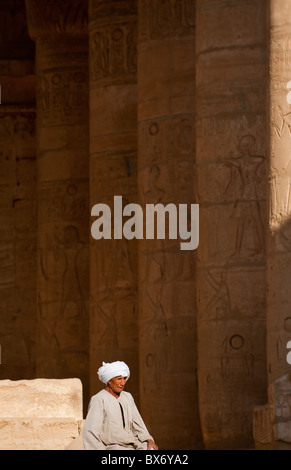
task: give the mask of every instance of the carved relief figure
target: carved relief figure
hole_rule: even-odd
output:
[[[73,302],[77,307],[78,314],[85,316],[86,314],[86,298],[83,286],[87,281],[82,279],[82,271],[86,272],[83,267],[83,264],[87,262],[86,255],[86,246],[79,238],[79,234],[78,229],[74,226],[68,226],[64,228],[63,238],[60,240],[56,234],[55,239],[56,244],[49,246],[48,244],[46,248],[46,253],[53,251],[53,257],[49,271],[44,260],[43,247],[40,247],[40,268],[43,277],[48,283],[55,270],[55,265],[61,258],[64,266],[61,282],[61,296],[59,316],[62,316],[68,303],[69,302]]]
[[[63,323],[69,319],[73,321],[66,330],[66,334],[74,336],[74,321],[82,321],[87,315],[86,301],[88,296],[86,291],[87,287],[87,269],[88,263],[87,254],[87,246],[79,238],[79,233],[77,227],[73,226],[66,226],[60,239],[56,234],[53,242],[48,236],[45,247],[40,247],[40,269],[42,277],[46,284],[42,284],[38,293],[39,307],[39,313],[42,319],[42,332],[48,343],[57,348],[64,348],[65,340],[65,335],[61,336],[63,344],[61,345],[59,332],[63,330]],[[70,303],[76,308],[70,308]],[[52,290],[53,294],[48,293]]]
[[[156,4],[156,19],[158,28],[161,32],[161,34],[166,33],[167,33],[170,28],[171,24],[171,1],[169,0],[159,0]]]
[[[136,25],[134,24],[124,24],[120,27],[105,28],[102,30],[98,30],[92,35],[92,39],[90,44],[92,60],[91,73],[91,78],[93,81],[108,77],[115,78],[119,78],[125,74],[130,73],[135,73],[137,67],[136,44]]]
[[[29,4],[29,8],[27,8],[27,15],[29,20],[32,25],[45,23],[47,28],[49,28],[52,32],[57,33],[64,32],[76,29],[86,31],[88,24],[88,14],[86,2],[79,0],[73,0],[69,2],[68,1],[52,4],[50,0],[43,0],[40,2],[37,0],[30,0]]]
[[[65,72],[52,73],[46,72],[39,75],[39,79],[37,91],[40,115],[43,120],[53,120],[54,122],[62,120],[64,118],[69,118],[73,117],[75,120],[78,115],[81,115],[86,108],[86,101],[87,95],[84,93],[87,81],[87,71],[84,69],[83,71]]]
[[[106,292],[108,296],[112,296],[112,292],[118,288],[134,288],[136,281],[136,276],[133,268],[130,250],[128,245],[128,241],[124,239],[120,240],[111,240],[110,245],[111,249],[109,251],[104,240],[99,240],[95,245],[94,253],[97,281],[97,286],[99,286],[99,291],[102,291]]]
[[[66,261],[66,267],[63,273],[62,282],[62,296],[60,312],[62,316],[68,302],[71,301],[77,305],[78,311],[81,315],[86,315],[86,310],[85,299],[82,290],[82,281],[80,278],[80,262],[82,262],[81,255],[81,251],[83,251],[85,245],[79,238],[78,229],[74,226],[67,226],[64,230],[64,236],[62,240],[59,240],[60,245],[63,249],[63,253]]]
[[[252,377],[253,375],[254,356],[252,352],[252,345],[250,340],[244,337],[239,334],[235,334],[231,336],[226,336],[223,342],[222,347],[221,365],[222,373],[224,379],[232,381],[238,379],[239,381],[243,377]]]
[[[237,157],[231,159],[225,164],[230,168],[231,172],[229,181],[225,189],[225,193],[230,192],[238,179],[239,195],[233,207],[232,218],[237,219],[237,226],[235,244],[235,250],[232,256],[240,256],[242,253],[246,232],[248,225],[252,224],[254,230],[256,235],[256,246],[253,250],[252,255],[258,254],[264,252],[264,224],[259,200],[260,198],[258,187],[259,181],[259,172],[265,160],[263,156],[258,155],[254,153],[256,142],[255,137],[251,135],[244,135],[240,140],[238,148],[239,152]]]
[[[40,75],[39,78],[39,84],[37,88],[37,101],[39,108],[40,106],[40,111],[43,118],[48,118],[49,116],[50,104],[49,83],[48,78],[44,75]]]
[[[91,62],[92,66],[91,73],[93,79],[98,79],[98,78],[107,76],[109,72],[109,44],[108,37],[106,33],[102,31],[96,31],[94,34],[92,43],[91,48],[92,52],[91,54],[92,58]]]
[[[115,75],[120,75],[125,69],[125,47],[124,32],[122,28],[117,28],[112,31],[111,36],[111,54],[112,64],[111,62],[112,73]]]
[[[129,72],[135,73],[137,69],[137,31],[135,23],[134,25],[130,28],[126,38],[127,58],[127,68]]]
[[[209,318],[209,317],[218,319],[230,317],[231,313],[231,308],[230,295],[227,283],[227,274],[225,270],[222,270],[219,274],[219,280],[214,275],[209,268],[206,272],[206,279],[211,288],[215,291],[212,297],[211,297],[202,314],[203,317]]]
[[[157,164],[153,164],[150,169],[148,175],[148,189],[145,194],[146,201],[149,203],[149,202],[156,203],[161,202],[164,196],[165,192],[159,185],[160,173],[161,173],[160,168]]]
[[[275,404],[276,408],[275,411],[276,417],[281,418],[289,418],[291,414],[290,412],[291,410],[291,394],[289,393],[283,394],[285,393],[278,393],[278,395],[276,395],[276,400]]]
[[[143,24],[142,31],[143,35],[142,39],[150,38],[155,39],[159,37],[171,36],[181,34],[189,34],[193,29],[195,25],[195,5],[185,0],[149,0],[148,17],[149,17],[148,30],[148,35],[145,34],[145,25]],[[143,14],[140,16],[143,17],[146,13],[146,2],[142,2],[142,8]]]
[[[279,138],[281,138],[285,130],[285,128],[288,132],[289,136],[291,136],[291,112],[288,112],[284,114],[282,108],[279,106],[277,106],[278,112],[280,119],[280,123],[278,126],[275,121],[272,122],[272,126],[273,126],[278,137]]]
[[[161,300],[163,290],[161,285],[161,287],[158,291],[155,296],[149,293],[148,289],[145,290],[146,298],[148,306],[149,305],[152,312],[152,316],[150,320],[146,323],[143,329],[143,335],[149,335],[156,339],[160,336],[168,336],[167,329],[167,324],[165,312]]]
[[[149,391],[150,392],[154,392],[160,389],[161,374],[160,369],[160,365],[159,360],[156,354],[150,353],[149,353],[146,358],[146,364],[148,372],[147,373],[147,379],[145,382],[145,389]]]
[[[105,329],[102,333],[98,335],[97,342],[98,345],[106,345],[107,347],[111,346],[117,349],[119,347],[118,343],[118,339],[116,317],[116,302],[108,302],[103,305],[99,301],[97,304],[97,313],[98,317],[102,320],[105,325]]]

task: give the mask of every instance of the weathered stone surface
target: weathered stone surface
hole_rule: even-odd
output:
[[[137,197],[137,58],[136,54],[137,26],[137,0],[105,2],[100,0],[89,0],[89,51],[90,73],[89,79],[90,99],[90,208],[99,203],[106,203],[113,210],[113,197],[121,194],[124,204],[138,202]],[[91,240],[90,251],[90,358],[91,395],[97,392],[103,386],[95,374],[102,361],[110,362],[121,358],[131,366],[131,378],[126,388],[135,395],[135,400],[139,401],[138,323],[137,288],[138,269],[137,256],[137,241],[123,239]]]
[[[83,442],[82,433],[83,428],[84,426],[85,420],[81,420],[83,421],[79,421],[78,425],[79,423],[78,435],[72,439],[70,443],[66,446],[66,450],[85,450]]]
[[[35,134],[35,112],[27,113],[10,101],[11,108],[7,109],[8,103],[5,97],[0,107],[0,246],[0,315],[1,333],[0,337],[1,353],[0,378],[9,378],[15,381],[21,377],[35,378],[36,306],[36,268],[37,264],[36,251],[36,238],[37,234],[36,225],[36,206],[37,202],[36,187],[36,176],[37,172]],[[9,62],[6,72],[20,75],[29,72],[16,63]]]
[[[253,427],[255,444],[255,448],[259,450],[270,449],[291,449],[291,373],[288,372],[268,386],[268,403],[264,406],[254,408],[253,423]]]
[[[269,399],[270,415],[273,432],[273,437],[276,442],[283,442],[291,444],[291,373],[288,372],[273,383],[274,384],[269,385]]]
[[[79,379],[42,379],[13,381],[5,380],[0,381],[0,450],[62,450],[74,443],[80,436],[83,415],[82,384]],[[79,439],[78,446],[82,444]]]
[[[291,201],[290,196],[291,182],[291,171],[290,148],[291,141],[290,128],[290,114],[291,110],[290,91],[291,67],[291,51],[287,45],[291,40],[291,3],[280,0],[272,0],[269,6],[269,28],[268,32],[270,44],[269,57],[269,92],[267,97],[268,121],[268,145],[270,158],[268,180],[268,197],[269,203],[267,235],[267,342],[268,380],[271,384],[291,368],[286,359],[287,353],[286,346],[291,337],[290,294],[291,239],[290,232]]]
[[[71,418],[0,418],[0,450],[65,450],[70,443],[79,436],[79,431],[78,422]]]
[[[59,378],[77,376],[81,378],[84,386],[84,402],[88,403],[88,376],[89,360],[88,347],[89,273],[89,186],[88,80],[88,34],[87,1],[67,1],[54,5],[50,2],[42,3],[31,0],[26,1],[29,34],[36,42],[36,58],[37,152],[38,162],[37,185],[38,189],[37,208],[37,232],[38,236],[37,255],[37,309],[38,315],[36,349],[36,375],[42,377],[54,377]]]
[[[265,3],[259,0],[248,1],[215,2],[196,0],[196,154],[198,197],[200,208],[200,242],[197,253],[198,327],[198,373],[200,416],[206,448],[252,448],[252,416],[254,403],[262,404],[266,402],[265,325],[265,305],[266,285],[265,281],[266,165],[265,130],[265,90],[263,85],[265,78],[264,28]]]
[[[149,2],[139,0],[138,69],[138,162],[139,200],[141,205],[162,203],[189,204],[196,203],[195,138],[195,3],[184,0],[178,2],[154,0]],[[139,240],[139,336],[141,411],[159,445],[165,449],[193,449],[202,447],[199,417],[197,381],[194,373],[197,369],[196,292],[196,253],[192,251],[180,251],[179,240],[170,240],[167,234],[164,240]]]
[[[255,445],[255,450],[272,450],[274,447],[273,439],[273,435],[270,416],[270,409],[268,405],[260,406],[254,408],[253,417],[253,434]]]
[[[78,378],[71,379],[41,379],[13,381],[9,380],[0,380],[0,417],[7,418],[73,418],[76,420],[81,420],[83,416],[82,393],[82,383]]]

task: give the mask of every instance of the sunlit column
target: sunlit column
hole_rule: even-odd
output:
[[[268,215],[267,258],[267,346],[268,380],[270,384],[291,369],[286,356],[291,349],[291,344],[287,345],[291,338],[291,294],[290,285],[291,263],[291,224],[290,220],[291,212],[291,164],[290,159],[291,131],[291,52],[290,48],[291,40],[291,2],[280,0],[270,0],[268,21],[269,61],[268,75],[269,83],[268,106],[268,135],[269,153],[268,196],[269,209]]]

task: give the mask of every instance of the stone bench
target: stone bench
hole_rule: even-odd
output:
[[[12,381],[10,380],[0,380],[0,450],[62,450],[72,447],[75,441],[80,442],[80,435],[83,418],[82,391],[82,382],[76,378],[68,379],[41,379]]]

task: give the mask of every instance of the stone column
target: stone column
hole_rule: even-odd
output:
[[[221,2],[198,0],[196,23],[197,27],[196,50],[197,66],[196,89],[196,147],[198,192],[200,208],[200,242],[198,251],[198,374],[200,413],[205,447],[211,449],[249,448],[253,446],[252,417],[254,405],[266,404],[265,326],[265,297],[266,293],[265,274],[265,164],[266,160],[265,139],[266,128],[265,119],[265,4],[259,0],[250,1],[240,0]]]
[[[187,204],[190,213],[190,204],[195,202],[195,127],[194,122],[195,98],[195,11],[194,2],[184,1],[139,0],[138,78],[138,170],[140,203],[145,211],[146,204]],[[168,239],[167,230],[165,239],[139,240],[139,292],[141,411],[161,449],[198,449],[201,445],[196,374],[197,365],[195,271],[195,251],[180,251],[180,240]]]
[[[267,346],[268,378],[270,384],[291,369],[286,359],[288,353],[287,344],[291,339],[291,298],[290,294],[291,238],[291,200],[290,196],[291,184],[290,138],[291,86],[291,53],[290,49],[291,37],[291,7],[290,2],[279,0],[270,0],[269,5],[268,28],[269,38],[269,88],[268,105],[269,149],[268,200],[269,205],[268,216],[267,257]]]
[[[38,326],[36,376],[52,378],[77,377],[83,382],[85,402],[88,392],[88,299],[89,277],[88,242],[89,234],[88,165],[88,61],[87,2],[79,0],[66,0],[62,2],[40,2],[36,0],[28,0],[26,4],[29,30],[30,36],[36,41],[37,111],[37,148],[38,220],[38,259],[37,282]]]
[[[35,139],[35,113],[31,105],[6,104],[3,99],[0,109],[0,185],[1,189],[0,216],[1,229],[0,242],[0,255],[1,259],[0,280],[1,297],[0,306],[0,320],[1,324],[0,345],[0,378],[9,377],[14,380],[24,377],[33,378],[35,373],[36,305],[36,210],[36,162]],[[18,70],[23,68],[18,64]],[[17,85],[21,85],[20,79]]]
[[[136,34],[137,28],[136,0],[121,1],[117,0],[108,1],[90,0],[89,5],[90,93],[90,208],[99,203],[105,203],[111,208],[112,220],[114,215],[113,204],[115,196],[122,196],[123,206],[130,202],[137,203],[137,172],[136,168],[137,138]],[[102,361],[108,362],[122,360],[129,364],[131,372],[131,378],[127,385],[127,390],[133,393],[138,403],[138,325],[137,302],[137,247],[136,240],[128,240],[123,237],[116,239],[112,230],[112,239],[91,239],[90,250],[90,373],[92,394],[103,386],[96,376],[97,369],[102,365]],[[92,217],[91,224],[97,219]]]
[[[0,377],[15,380],[22,378],[33,378],[35,374],[35,360],[36,286],[36,158],[35,137],[35,87],[34,64],[34,43],[28,36],[24,6],[12,0],[0,2],[0,79],[1,93],[0,118],[0,260]]]

